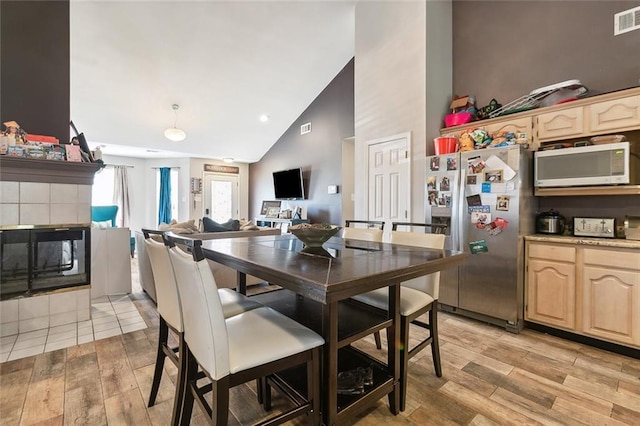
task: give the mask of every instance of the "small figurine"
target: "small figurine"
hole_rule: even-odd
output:
[[[9,137],[9,145],[23,145],[26,140],[26,132],[20,128],[17,122],[13,121],[3,122],[5,129],[3,135]]]

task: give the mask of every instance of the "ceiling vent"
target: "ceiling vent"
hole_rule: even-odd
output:
[[[631,9],[618,13],[614,15],[614,35],[618,35],[635,30],[640,29],[640,6],[635,8]]]
[[[311,122],[301,125],[300,131],[300,134],[303,135],[311,132]]]

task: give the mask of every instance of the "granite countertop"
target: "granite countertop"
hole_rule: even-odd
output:
[[[621,239],[597,238],[570,236],[543,234],[534,234],[523,237],[528,241],[534,241],[556,243],[573,244],[595,246],[605,247],[624,248],[636,249],[640,250],[640,241],[635,240]]]

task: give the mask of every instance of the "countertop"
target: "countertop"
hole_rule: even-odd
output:
[[[640,241],[634,240],[620,239],[598,238],[581,237],[544,234],[534,234],[523,237],[528,241],[534,241],[554,243],[573,244],[593,246],[620,248],[627,248],[640,250]]]

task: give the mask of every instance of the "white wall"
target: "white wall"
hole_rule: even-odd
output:
[[[103,155],[103,161],[107,164],[132,166],[127,169],[129,181],[131,212],[130,223],[130,230],[138,230],[142,228],[157,228],[156,205],[156,180],[157,168],[166,167],[178,168],[179,193],[177,221],[183,222],[194,218],[196,225],[202,216],[202,202],[196,203],[196,208],[193,207],[193,195],[190,191],[190,177],[203,178],[204,164],[212,164],[239,167],[240,187],[240,218],[248,218],[248,201],[249,169],[248,164],[240,163],[227,164],[217,159],[182,158],[145,159],[108,155]]]
[[[411,179],[411,220],[424,221],[424,178],[426,147],[436,135],[451,95],[451,0],[439,1],[384,2],[358,2],[355,11],[356,22],[355,41],[355,140],[356,158],[363,160],[355,162],[355,217],[367,218],[366,190],[367,172],[367,153],[366,142],[411,131],[412,174]]]

